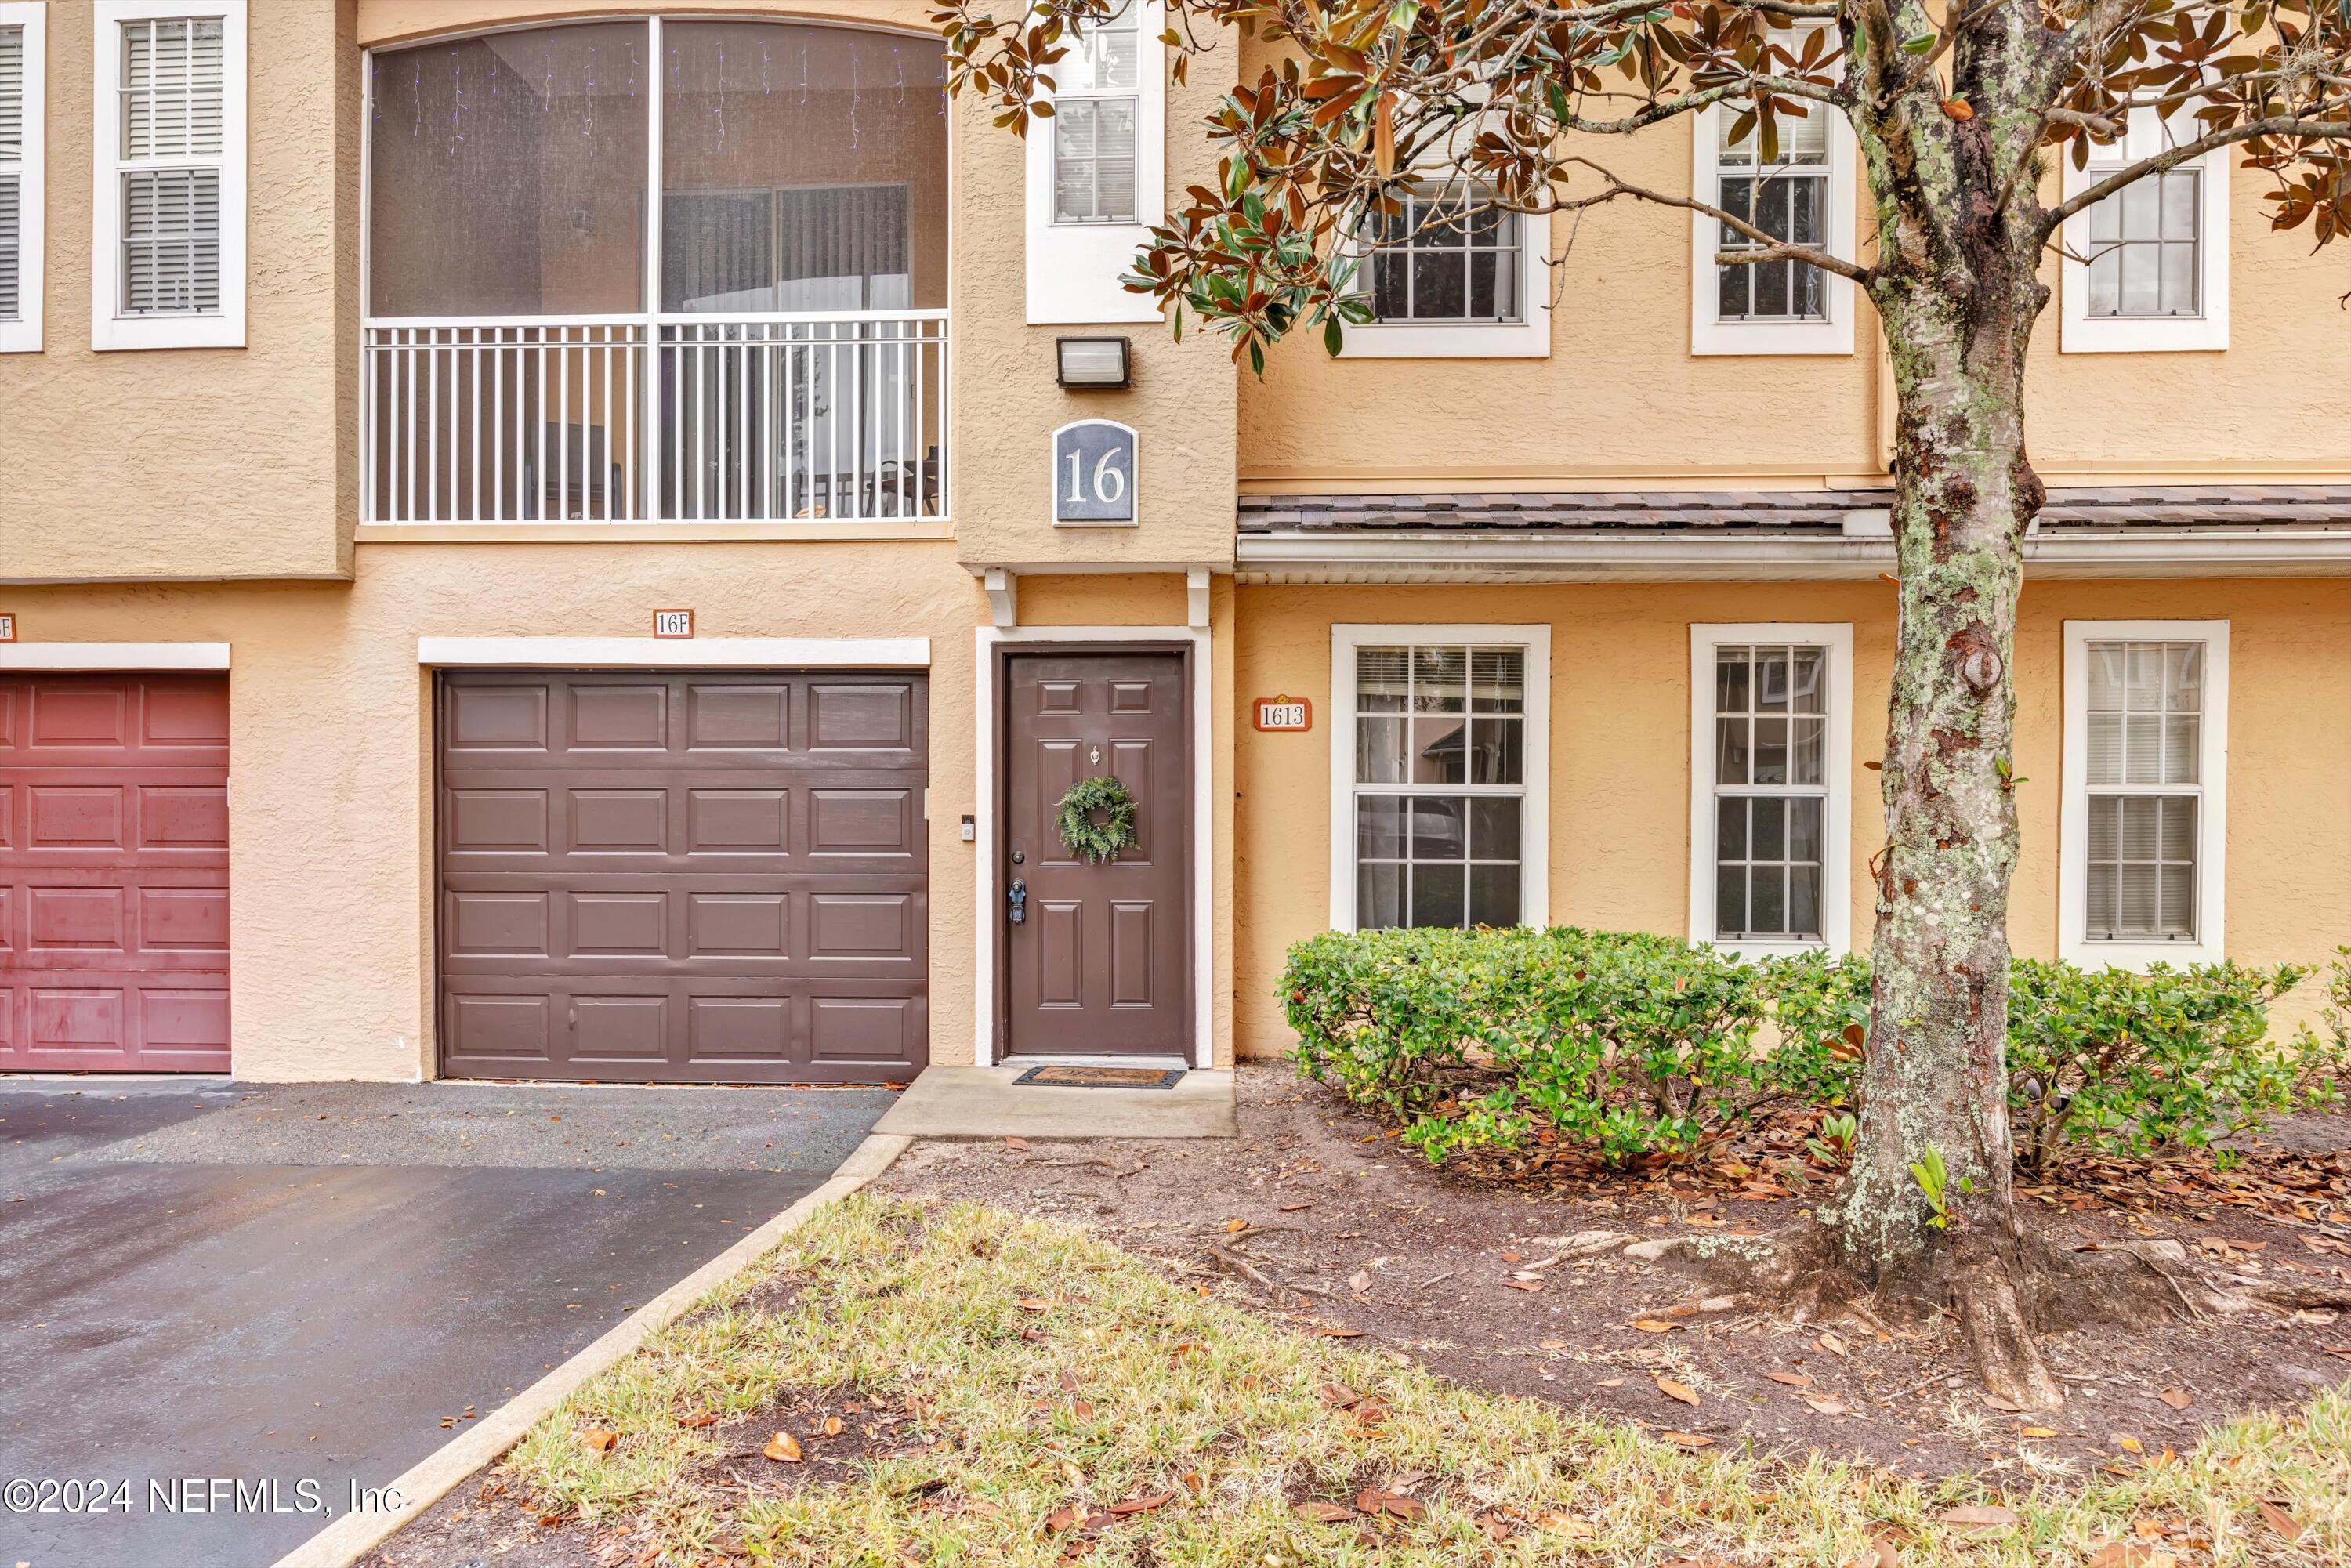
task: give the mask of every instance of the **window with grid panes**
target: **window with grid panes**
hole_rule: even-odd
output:
[[[2089,940],[2196,941],[2196,897],[2200,818],[2204,645],[2197,642],[2093,642],[2088,645],[2086,936]]]
[[[1358,927],[1510,925],[1520,921],[1524,782],[1526,653],[1520,648],[1411,645],[1360,647],[1356,652],[1354,822]]]
[[[1742,133],[1744,116],[1727,110],[1719,115],[1719,204],[1723,210],[1781,241],[1825,246],[1829,202],[1828,110],[1817,104],[1802,118],[1784,113],[1777,117],[1778,156],[1766,162],[1751,121]],[[1817,267],[1791,259],[1718,267],[1718,319],[1722,321],[1801,321],[1826,319],[1824,277]],[[1760,243],[1719,223],[1719,249],[1729,252],[1761,248]]]
[[[1721,645],[1715,655],[1715,855],[1717,937],[1721,940],[1815,941],[1822,938],[1824,838],[1829,782],[1826,768],[1828,650],[1802,645]]]
[[[215,16],[123,21],[117,111],[120,117],[120,286],[117,309],[125,316],[214,313],[221,309],[221,202],[224,148],[224,23]]]
[[[1136,0],[1127,0],[1112,17],[1084,28],[1066,56],[1054,68],[1055,85],[1050,125],[1053,141],[1054,221],[1061,224],[1134,223],[1141,53]]]
[[[1368,299],[1377,322],[1513,323],[1520,319],[1519,267],[1520,215],[1495,205],[1483,189],[1457,183],[1415,187],[1404,194],[1395,214],[1376,215],[1371,223],[1372,246],[1364,259]]]
[[[2088,258],[2089,313],[2092,317],[2191,317],[2200,314],[2199,244],[2201,207],[2201,170],[2176,169],[2138,181],[2089,209],[2091,249]]]

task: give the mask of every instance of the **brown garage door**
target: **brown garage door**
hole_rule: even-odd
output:
[[[469,672],[443,677],[439,715],[440,1016],[443,1069],[451,1075],[649,1082],[789,1082],[904,1080],[926,1061],[925,680],[904,674],[792,673]]]
[[[0,1070],[225,1071],[229,1066],[229,978],[226,802],[228,692],[225,676],[47,674],[0,675]]]

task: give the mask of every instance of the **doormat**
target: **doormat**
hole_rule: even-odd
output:
[[[1185,1070],[1081,1066],[1041,1066],[1029,1069],[1015,1080],[1015,1084],[1084,1088],[1172,1089],[1185,1074]]]

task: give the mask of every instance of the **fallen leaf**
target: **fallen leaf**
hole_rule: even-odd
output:
[[[2042,1426],[2026,1426],[2020,1428],[2020,1437],[2033,1438],[2047,1438],[2058,1436],[2056,1429]]]
[[[1045,1523],[1049,1531],[1058,1533],[1071,1530],[1080,1522],[1080,1516],[1075,1509],[1065,1506],[1048,1515]]]
[[[1373,1281],[1367,1271],[1359,1270],[1349,1277],[1348,1283],[1351,1290],[1353,1293],[1360,1295],[1367,1293]]]
[[[1529,1292],[1539,1292],[1544,1288],[1540,1281],[1511,1280],[1503,1282],[1504,1288]]]
[[[1145,1496],[1132,1498],[1111,1505],[1109,1511],[1113,1515],[1123,1516],[1154,1511],[1172,1500],[1175,1494],[1171,1490]]]
[[[1944,113],[1952,120],[1958,121],[1970,120],[1975,113],[1971,106],[1965,99],[1954,98],[1943,101],[1941,107]]]
[[[2155,1550],[2142,1542],[2109,1542],[2096,1547],[2086,1561],[2085,1568],[2144,1568]]]
[[[1789,1386],[1801,1388],[1810,1386],[1813,1381],[1806,1375],[1790,1372],[1771,1371],[1764,1375],[1769,1380]]]
[[[1625,1379],[1619,1377],[1601,1380],[1595,1385],[1600,1387],[1612,1388],[1624,1386]]]
[[[1092,1419],[1095,1414],[1095,1407],[1087,1400],[1077,1400],[1071,1404],[1071,1414],[1077,1419],[1081,1421]]]
[[[1416,1500],[1405,1494],[1366,1487],[1354,1499],[1357,1511],[1365,1515],[1377,1515],[1384,1511],[1392,1516],[1408,1521],[1419,1519],[1425,1512],[1425,1506]]]
[[[2304,1532],[2304,1525],[2283,1509],[2266,1500],[2258,1500],[2256,1505],[2258,1511],[2273,1531],[2291,1544]]]
[[[2009,1414],[2022,1414],[2025,1408],[2021,1405],[1995,1395],[1987,1393],[1982,1396],[1982,1402],[1989,1407]]]
[[[609,1452],[616,1447],[618,1439],[614,1433],[601,1428],[591,1428],[583,1435],[583,1440],[588,1448],[599,1453]]]
[[[1032,1312],[1041,1312],[1050,1310],[1055,1303],[1050,1299],[1033,1297],[1019,1299],[1015,1303],[1020,1310]]]
[[[1016,1135],[1008,1135],[1004,1141],[1007,1148],[1012,1150],[1024,1151],[1031,1147],[1025,1138]]]
[[[1693,1406],[1700,1406],[1701,1401],[1698,1396],[1686,1385],[1667,1377],[1659,1376],[1656,1379],[1658,1391],[1666,1396]]]
[[[1567,1348],[1567,1342],[1557,1339],[1543,1339],[1539,1342],[1539,1347],[1547,1350],[1559,1350]]]
[[[1364,1331],[1352,1328],[1323,1326],[1318,1331],[1322,1337],[1349,1339],[1358,1337],[1363,1337]]]
[[[1292,1213],[1309,1209],[1314,1206],[1310,1202],[1301,1202],[1280,1206],[1279,1212],[1285,1213]]]
[[[682,1427],[689,1428],[699,1428],[717,1424],[718,1417],[714,1412],[703,1411],[678,1417],[678,1424]]]
[[[1248,1228],[1248,1222],[1245,1218],[1236,1218],[1227,1223],[1225,1229],[1228,1234],[1236,1234]]]
[[[799,1463],[803,1458],[800,1444],[788,1433],[778,1431],[762,1449],[764,1456],[773,1461],[784,1463]]]
[[[2158,1397],[2168,1406],[2177,1410],[2185,1410],[2194,1403],[2191,1396],[2182,1389],[2173,1387],[2159,1391]]]
[[[1848,1414],[1848,1408],[1841,1402],[1833,1398],[1809,1396],[1802,1396],[1803,1402],[1816,1414],[1826,1416]]]
[[[1542,1511],[1535,1515],[1535,1523],[1543,1531],[1567,1536],[1572,1539],[1586,1539],[1597,1534],[1596,1527],[1587,1521],[1553,1511]]]
[[[1506,1250],[1499,1254],[1500,1260],[1509,1263],[1514,1264],[1522,1260],[1522,1254],[1514,1250]]]
[[[1684,1448],[1696,1448],[1713,1446],[1716,1440],[1712,1437],[1668,1429],[1660,1432],[1659,1437],[1664,1440]]]
[[[1634,1321],[1632,1326],[1642,1332],[1657,1334],[1668,1333],[1682,1327],[1681,1323],[1653,1318],[1642,1318]]]
[[[2142,1443],[2137,1438],[2129,1437],[2118,1437],[2115,1440],[2120,1448],[2133,1454],[2141,1454],[2145,1452]]]
[[[843,1429],[843,1423],[838,1416],[826,1418],[822,1424],[823,1434],[828,1437],[838,1437]]]
[[[1844,1359],[1849,1355],[1849,1346],[1845,1341],[1833,1333],[1823,1332],[1816,1342],[1820,1348]]]
[[[1996,1504],[1959,1505],[1938,1515],[1939,1522],[1963,1528],[1979,1529],[2005,1528],[2018,1523],[2018,1517],[2011,1509]]]
[[[1356,1517],[1354,1511],[1341,1505],[1326,1501],[1312,1500],[1295,1504],[1292,1510],[1294,1515],[1306,1521],[1317,1523],[1331,1523],[1344,1522]]]

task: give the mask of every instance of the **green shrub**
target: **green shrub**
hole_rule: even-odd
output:
[[[1282,984],[1301,1071],[1392,1116],[1433,1162],[1468,1148],[1516,1152],[1564,1139],[1613,1162],[1697,1151],[1783,1103],[1840,1111],[1854,1102],[1867,1037],[1871,982],[1866,958],[1803,955],[1750,964],[1704,946],[1641,934],[1519,928],[1326,933],[1292,947]],[[2011,971],[2009,1061],[2011,1113],[2020,1164],[2046,1172],[2076,1149],[2140,1156],[2260,1128],[2270,1114],[2334,1102],[2351,1075],[2351,948],[2335,964],[2325,1038],[2305,1027],[2283,1043],[2269,1040],[2268,1007],[2310,972],[2305,967],[2161,966],[2146,974],[2019,959]]]
[[[2178,968],[2158,965],[2144,975],[2113,968],[2094,971],[2047,961],[2020,959],[2011,966],[2008,1063],[2012,1128],[2020,1164],[2035,1172],[2048,1171],[2076,1147],[2142,1157],[2168,1147],[2204,1148],[2215,1138],[2261,1128],[2268,1116],[2315,1103],[2306,1082],[2325,1051],[2305,1029],[2289,1042],[2270,1041],[2268,1007],[2311,972],[2307,967],[2250,967],[2226,962]]]
[[[1559,1137],[1589,1145],[1612,1164],[1651,1154],[1689,1152],[1721,1135],[1767,1104],[1833,1075],[1823,1049],[1812,1040],[1758,1043],[1764,998],[1759,970],[1711,948],[1654,936],[1557,930],[1395,930],[1318,936],[1291,949],[1284,989],[1301,1070],[1403,1121],[1405,1137],[1435,1161],[1468,1147],[1518,1150]]]

